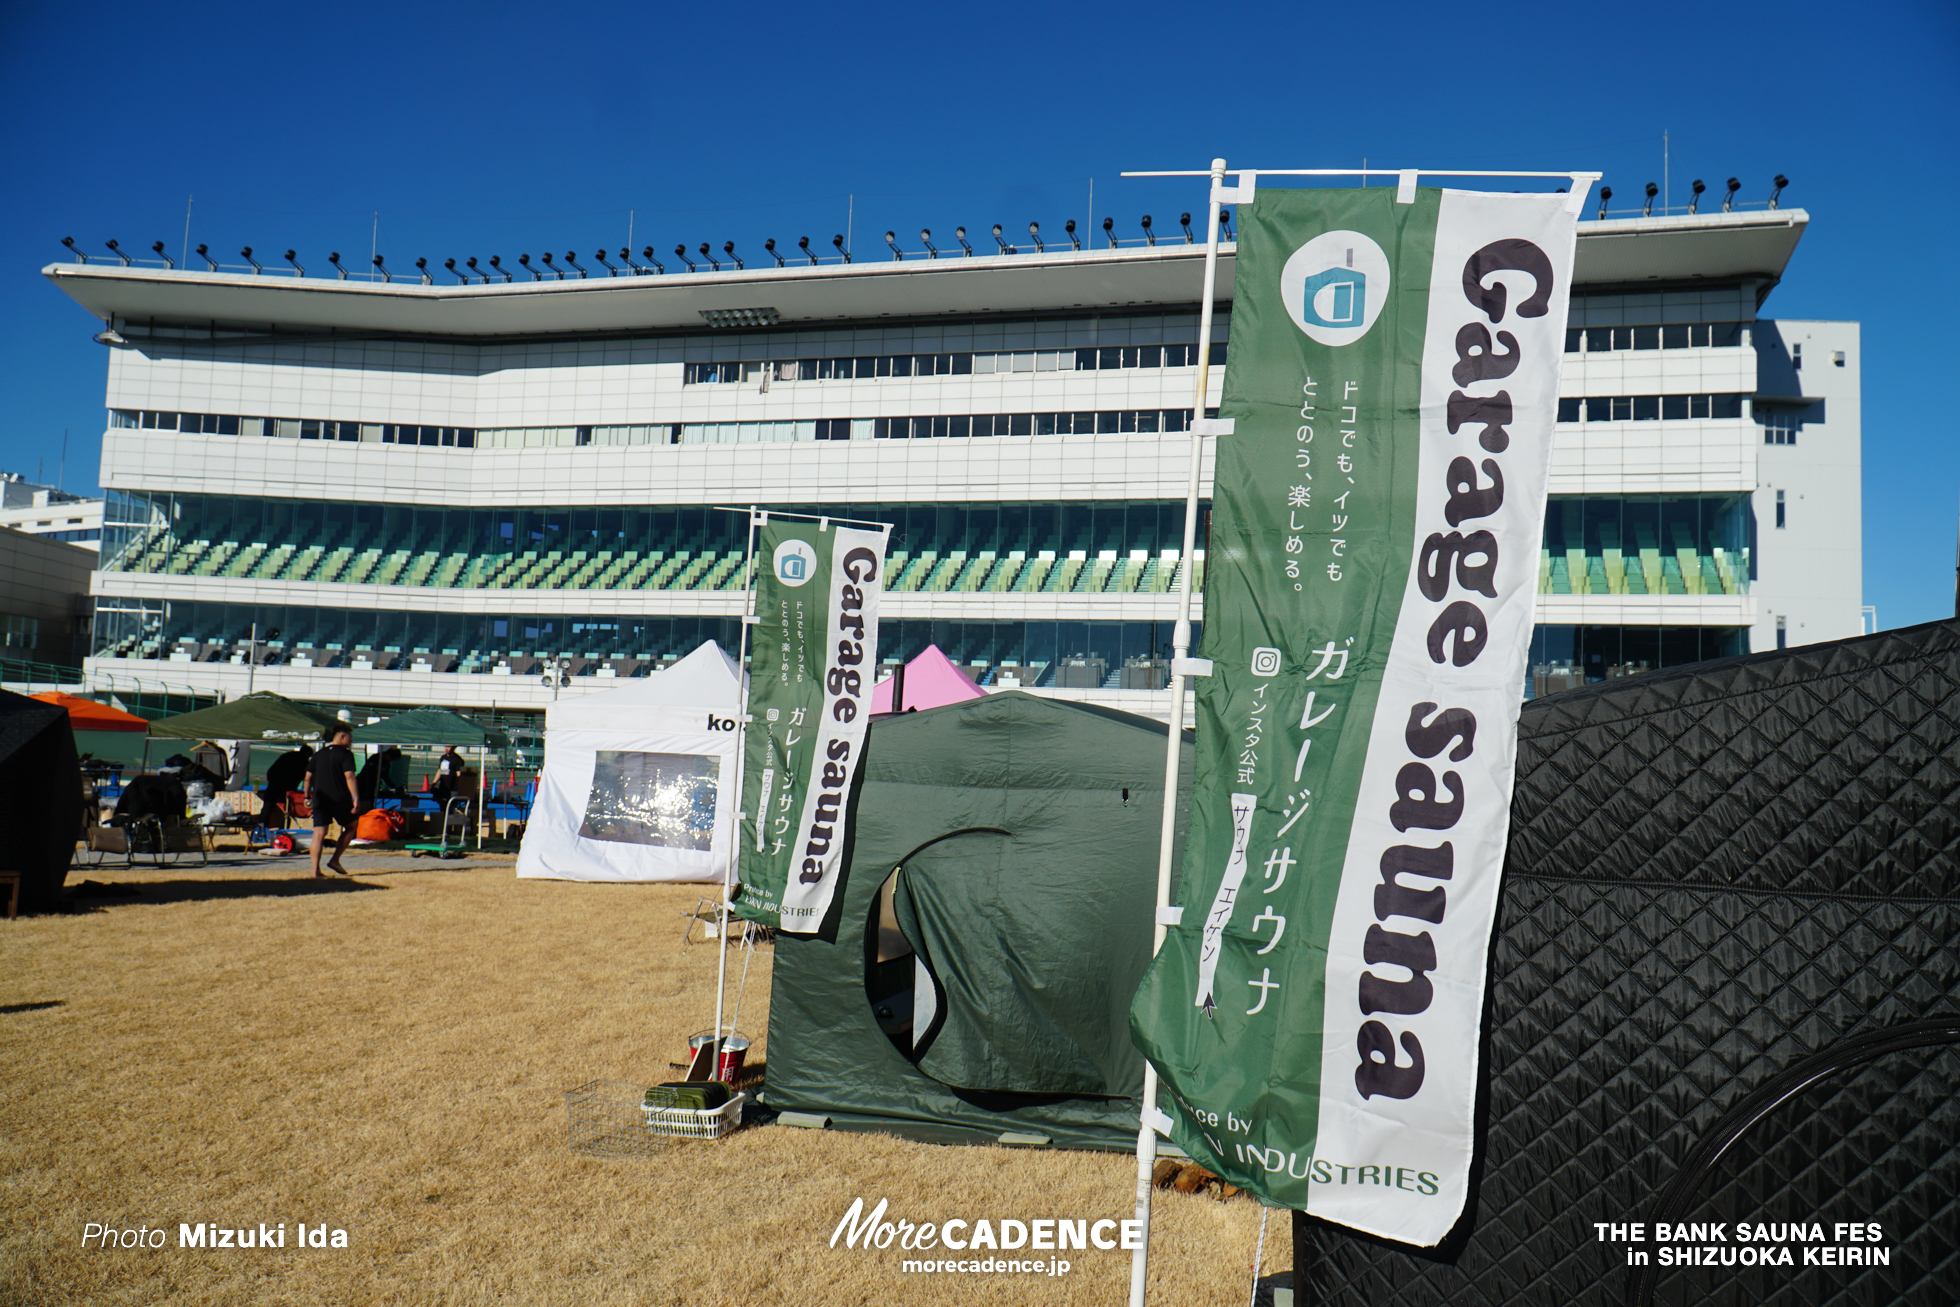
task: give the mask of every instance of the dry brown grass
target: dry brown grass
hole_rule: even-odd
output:
[[[712,1025],[715,950],[678,944],[682,918],[701,888],[517,882],[508,861],[440,864],[396,858],[349,859],[384,872],[315,892],[294,862],[71,874],[140,888],[142,898],[89,898],[90,912],[0,922],[0,1212],[0,1304],[595,1304],[1120,1303],[1127,1288],[1127,1252],[1075,1252],[1066,1277],[906,1275],[899,1251],[832,1251],[828,1237],[854,1196],[883,1197],[919,1217],[1127,1217],[1135,1160],[1121,1155],[926,1146],[889,1137],[751,1127],[718,1142],[684,1142],[649,1160],[596,1160],[568,1150],[563,1092],[591,1079],[665,1080],[689,1033]],[[1245,1302],[1258,1207],[1158,1193],[1152,1302],[1187,1307]],[[348,1250],[197,1251],[176,1248],[178,1222],[304,1223],[346,1228]],[[89,1222],[169,1231],[161,1251],[80,1248]],[[769,952],[763,950],[750,981],[741,1025],[759,1034],[766,1026]],[[1268,1271],[1287,1262],[1285,1213],[1268,1226]]]

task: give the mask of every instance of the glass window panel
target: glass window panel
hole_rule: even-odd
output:
[[[1604,327],[1586,328],[1586,351],[1592,353],[1609,352],[1613,349],[1612,329]]]
[[[1710,395],[1689,395],[1689,417],[1706,419],[1710,416]]]
[[[1009,434],[1017,436],[1023,436],[1032,434],[1032,414],[1015,414],[1009,416]]]
[[[1117,348],[1102,348],[1097,351],[1098,357],[1098,367],[1102,369],[1116,369],[1122,367],[1121,358],[1122,351]]]
[[[1041,413],[1033,415],[1034,426],[1033,434],[1040,435],[1051,435],[1056,434],[1056,415],[1052,413]]]
[[[1565,338],[1564,353],[1580,353],[1584,333],[1583,329],[1569,328],[1566,333]]]
[[[1632,398],[1632,416],[1635,421],[1656,420],[1659,416],[1659,396],[1637,396]]]
[[[1072,415],[1071,430],[1073,434],[1093,434],[1096,428],[1096,418],[1094,412],[1079,412]]]
[[[1665,349],[1687,348],[1691,345],[1690,335],[1691,327],[1686,324],[1671,324],[1661,327],[1662,340],[1661,347]]]
[[[1741,417],[1741,404],[1743,396],[1739,394],[1721,394],[1711,396],[1711,417],[1717,419],[1734,419]]]
[[[1689,416],[1689,397],[1685,395],[1670,395],[1661,397],[1662,407],[1662,417],[1669,420],[1686,420]]]
[[[1154,345],[1139,347],[1139,365],[1146,368],[1156,368],[1163,366],[1163,347]]]
[[[218,416],[217,423],[217,434],[228,435],[240,435],[240,419],[235,416]]]
[[[1611,411],[1611,420],[1622,421],[1632,420],[1633,414],[1633,401],[1631,397],[1613,397],[1609,400]]]
[[[1138,411],[1136,429],[1140,433],[1154,433],[1158,431],[1159,425],[1159,416],[1157,411],[1152,410]]]
[[[975,360],[976,356],[970,353],[959,353],[951,356],[952,364],[951,375],[969,375],[975,371]]]
[[[1563,423],[1574,423],[1580,420],[1582,400],[1575,397],[1559,399],[1557,421]]]

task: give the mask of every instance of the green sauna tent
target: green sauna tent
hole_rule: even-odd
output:
[[[826,1117],[833,1128],[876,1130],[947,1142],[1018,1142],[1123,1149],[1135,1146],[1143,1065],[1128,1036],[1128,1006],[1150,954],[1167,726],[1108,708],[1006,692],[877,721],[870,727],[834,939],[779,934],[773,972],[764,1102],[773,1109]],[[1185,734],[1177,829],[1181,847],[1188,804],[1193,744]]]

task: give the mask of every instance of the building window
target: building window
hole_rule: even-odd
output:
[[[1775,528],[1780,529],[1786,528],[1786,492],[1778,489],[1775,496]]]
[[[1833,351],[1833,365],[1841,368],[1846,366],[1846,351]]]
[[[1783,616],[1778,616],[1775,621],[1776,641],[1776,648],[1782,650],[1788,648],[1787,631],[1787,618]]]
[[[1788,409],[1765,409],[1758,414],[1764,430],[1764,444],[1769,445],[1795,445],[1802,423],[1795,410]]]

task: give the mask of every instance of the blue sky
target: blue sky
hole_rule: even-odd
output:
[[[1053,240],[1067,219],[1110,215],[1130,234],[1146,211],[1164,225],[1203,200],[1199,183],[1119,181],[1122,169],[1203,168],[1213,156],[1266,168],[1352,165],[1601,170],[1621,198],[1662,177],[1662,132],[1671,139],[1670,191],[1739,175],[1745,199],[1762,199],[1778,171],[1813,221],[1766,315],[1863,321],[1865,598],[1889,627],[1952,614],[1960,449],[1950,409],[1956,343],[1960,8],[1947,0],[1835,4],[1563,4],[894,6],[334,5],[51,6],[19,0],[0,11],[0,306],[0,468],[55,480],[67,430],[66,487],[91,492],[97,481],[106,364],[93,320],[39,275],[70,234],[87,250],[181,248],[190,205],[190,238],[233,264],[245,244],[270,264],[288,247],[317,275],[333,250],[364,267],[375,237],[392,270],[457,258],[619,247],[632,229],[634,247],[729,241],[755,259],[765,238],[824,246],[848,225],[860,256],[881,257],[888,227],[915,249],[918,229],[1023,232],[1031,219]]]

